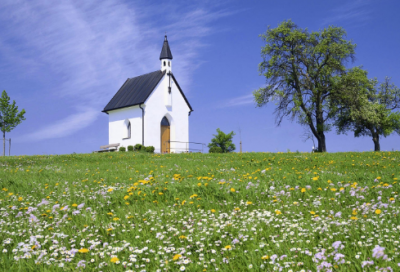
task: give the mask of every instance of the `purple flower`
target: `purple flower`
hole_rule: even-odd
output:
[[[371,256],[378,259],[382,257],[385,259],[385,255],[384,252],[385,248],[383,247],[381,247],[378,245],[377,244],[373,250],[373,255]],[[387,259],[387,256],[386,257]]]
[[[78,209],[82,209],[84,207],[85,203],[82,203],[77,206]]]
[[[240,243],[239,242],[239,240],[235,238],[232,242],[232,244]]]
[[[271,256],[271,260],[274,264],[275,263],[275,259],[279,257],[275,254]]]
[[[334,248],[337,250],[340,246],[342,243],[341,241],[337,241],[333,243],[332,246]]]
[[[76,268],[81,267],[85,268],[85,260],[82,260],[78,262],[77,266],[78,267]]]
[[[346,256],[340,253],[336,253],[334,257],[334,259],[336,262],[340,261],[340,259],[345,257]]]
[[[78,210],[76,210],[71,213],[74,215],[80,214],[80,211]]]
[[[363,261],[361,265],[363,269],[364,267],[365,266],[373,265],[375,263],[372,261]]]
[[[326,257],[324,256],[324,252],[319,252],[314,255],[315,259],[320,260],[326,260]]]
[[[38,207],[42,205],[46,205],[50,203],[46,200],[44,199],[42,199],[41,203],[40,203],[37,205]]]
[[[54,205],[52,209],[53,211],[59,208],[60,206],[61,205],[57,204],[55,205]]]
[[[36,216],[32,214],[30,214],[30,215],[29,221],[32,222],[37,222],[38,220]]]
[[[323,269],[324,268],[328,268],[332,267],[332,264],[325,261],[324,261],[319,265],[317,266],[317,270],[319,271]],[[331,271],[330,269],[326,269],[325,271]]]
[[[339,217],[340,218],[342,213],[341,212],[337,212],[335,215],[335,217]]]

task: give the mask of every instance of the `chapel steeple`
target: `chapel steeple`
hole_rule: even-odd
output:
[[[167,35],[165,35],[163,46],[160,54],[161,68],[162,71],[167,70],[165,71],[169,72],[171,71],[172,61],[173,58],[172,55],[168,42],[167,37]]]

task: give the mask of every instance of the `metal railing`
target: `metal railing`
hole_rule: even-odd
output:
[[[199,152],[203,153],[204,149],[206,144],[202,143],[192,142],[172,141],[166,141],[164,142],[165,146],[165,150],[167,150],[163,153],[168,153],[175,152],[173,153],[183,152],[187,153],[194,152]],[[190,148],[188,144],[201,145],[201,148]],[[180,144],[184,146],[180,147],[179,147],[175,144]],[[176,143],[173,145],[175,146],[171,148],[171,143]]]

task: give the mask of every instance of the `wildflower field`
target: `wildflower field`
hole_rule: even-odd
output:
[[[0,159],[0,271],[260,271],[400,271],[400,230],[398,186],[400,175],[400,152],[330,153],[280,153],[172,154],[164,155],[127,152],[52,156],[34,156],[4,157]]]

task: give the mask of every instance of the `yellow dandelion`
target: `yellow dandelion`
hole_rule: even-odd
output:
[[[382,210],[379,209],[375,210],[375,213],[379,215],[380,213],[381,215],[381,211]]]
[[[319,178],[319,176],[314,177],[312,179],[313,181],[317,181]]]
[[[254,204],[250,201],[247,201],[246,204],[249,205]]]
[[[214,213],[217,211],[215,209],[211,209],[211,212]]]
[[[279,210],[275,210],[275,212],[278,216],[279,215],[283,213]]]
[[[235,192],[236,190],[233,188],[230,189],[231,192]]]
[[[106,191],[111,192],[113,191],[113,188],[110,188]]]
[[[301,191],[302,193],[306,192],[306,188],[302,188]]]
[[[230,250],[233,248],[229,245],[228,245],[224,247],[226,248],[224,249]]]
[[[310,214],[314,215],[316,213],[314,211],[310,211]]]
[[[120,260],[116,257],[112,257],[114,258],[111,258],[110,262],[115,263]]]
[[[71,205],[73,206],[71,207],[75,207],[79,206],[75,203]]]
[[[267,255],[261,257],[262,260],[266,260],[269,259],[269,256]]]
[[[112,221],[117,221],[121,219],[117,217],[116,217],[112,219],[114,220]]]
[[[182,255],[180,254],[176,254],[175,256],[174,254],[173,261],[175,261],[182,257]]]
[[[83,248],[77,251],[80,253],[85,253],[89,252],[89,250],[85,248]]]

